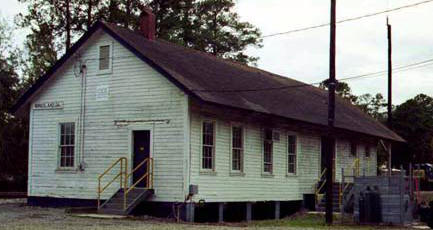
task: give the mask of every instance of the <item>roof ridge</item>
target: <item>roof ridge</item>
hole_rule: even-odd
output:
[[[189,47],[186,47],[163,39],[158,39],[158,41],[166,43],[168,45],[172,46],[197,53],[201,55],[206,55],[206,56],[231,65],[236,65],[243,68],[248,68],[252,70],[258,71],[266,74],[286,80],[291,80],[299,82],[303,84],[309,84],[291,78],[280,75],[261,69],[257,67],[251,66],[231,59],[227,59],[213,55],[212,54]]]
[[[299,80],[273,73],[269,71],[261,69],[257,67],[251,66],[234,60],[222,58],[203,51],[197,50],[191,47],[186,47],[176,43],[172,42],[166,40],[158,37],[155,41],[163,43],[170,46],[188,51],[196,53],[200,55],[208,57],[227,64],[235,66],[241,68],[246,68],[251,70],[260,72],[276,78],[281,79],[285,81],[292,81],[299,83],[301,85],[309,86],[320,91],[324,90],[307,83],[303,82]],[[116,24],[108,22],[101,22],[122,29],[141,37],[146,38],[142,34],[137,31],[132,30]],[[291,86],[294,84],[287,84],[287,86]],[[291,83],[293,82],[286,82]]]

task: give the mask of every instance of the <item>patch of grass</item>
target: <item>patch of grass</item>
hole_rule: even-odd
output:
[[[296,227],[309,228],[322,226],[324,227],[326,226],[323,218],[319,215],[308,214],[304,214],[300,215],[296,214],[296,215],[288,218],[277,220],[272,220],[256,221],[251,224],[255,226],[256,227]]]
[[[308,229],[306,228],[313,229],[354,229],[367,230],[380,229],[384,227],[387,229],[391,228],[388,226],[368,226],[362,225],[364,226],[353,224],[343,224],[345,225],[340,224],[340,220],[339,216],[335,215],[334,218],[334,223],[332,226],[328,226],[325,222],[325,218],[323,214],[298,213],[294,215],[283,219],[277,220],[268,220],[252,222],[249,226],[254,227],[282,227],[293,228]]]

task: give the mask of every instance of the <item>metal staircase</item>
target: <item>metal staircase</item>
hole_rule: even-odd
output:
[[[350,177],[353,179],[354,177],[359,176],[360,166],[360,162],[359,158],[356,158],[351,166],[353,174],[352,176],[344,176],[344,169],[342,169],[342,182],[333,182],[333,212],[340,212],[342,207],[344,212],[353,212],[354,199],[353,192],[353,181],[345,181],[345,178]],[[326,199],[325,195],[326,191],[326,185],[325,187],[327,181],[325,176],[327,169],[325,168],[321,173],[315,185],[316,210],[321,211],[325,210]]]
[[[333,183],[333,195],[332,193],[333,201],[333,211],[336,212],[340,212],[340,201],[339,203],[340,195],[340,183]],[[323,193],[320,193],[320,195],[318,199],[318,203],[316,203],[316,210],[319,211],[325,211],[326,199],[325,192],[326,194],[326,188],[324,188],[323,191]]]
[[[130,191],[127,197],[126,204],[127,208],[124,210],[124,189],[122,188],[117,191],[112,197],[102,204],[98,210],[98,213],[104,214],[123,215],[129,215],[134,209],[136,207],[143,201],[149,199],[154,193],[153,189],[143,189],[137,188]]]
[[[97,193],[98,199],[98,213],[104,214],[121,215],[128,215],[143,201],[151,198],[154,193],[153,186],[153,158],[147,158],[145,159],[128,173],[128,162],[126,158],[122,157],[112,163],[112,165],[105,170],[98,178],[98,189]],[[119,178],[119,187],[115,193],[111,197],[101,204],[101,195]],[[146,172],[141,177],[134,181],[132,185],[129,186],[129,181],[134,172],[143,167],[146,167]],[[141,181],[146,181],[146,187],[136,187]],[[103,179],[111,175],[111,179]],[[106,181],[108,181],[103,187],[102,183]]]

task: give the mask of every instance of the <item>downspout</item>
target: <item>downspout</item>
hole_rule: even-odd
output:
[[[192,147],[191,143],[192,133],[192,115],[190,107],[190,101],[188,96],[187,106],[188,108],[187,112],[188,116],[189,129],[188,127],[189,134],[188,141],[189,147],[188,151],[189,157],[189,164],[188,177],[188,181],[187,188],[189,188],[189,186],[191,183],[192,165]],[[189,191],[188,192],[189,194]]]
[[[80,63],[80,68],[79,66],[81,76],[79,75],[81,77],[80,80],[80,110],[78,123],[78,127],[79,137],[77,140],[78,140],[80,145],[79,146],[78,163],[80,166],[81,162],[81,157],[82,153],[81,148],[82,144],[81,146],[82,126],[82,119],[83,107],[82,109],[83,103],[83,76],[84,76],[82,72],[81,65]],[[80,62],[81,64],[81,61]]]
[[[80,117],[80,159],[79,168],[82,172],[85,168],[84,145],[85,137],[84,139],[85,131],[85,117],[86,89],[86,73],[87,69],[85,64],[80,65],[81,78],[81,87],[82,85],[81,92],[81,96]]]
[[[32,196],[32,173],[33,153],[33,117],[34,115],[32,107],[32,103],[30,103],[30,109],[29,128],[29,133],[28,152],[28,173],[27,182],[28,180],[27,189],[27,193],[28,197]]]

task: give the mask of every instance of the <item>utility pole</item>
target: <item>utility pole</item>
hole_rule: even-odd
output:
[[[337,84],[335,67],[336,63],[336,0],[331,0],[331,12],[330,35],[330,49],[329,84],[328,91],[329,95],[328,110],[328,138],[326,146],[327,153],[326,154],[326,169],[327,167],[326,176],[326,224],[332,224],[333,220],[333,161],[335,153],[335,137],[334,133],[335,113],[335,89]]]
[[[387,20],[387,28],[388,48],[388,103],[387,107],[388,111],[388,120],[387,118],[389,128],[392,128],[392,28],[389,22],[388,17]]]
[[[88,31],[91,26],[92,22],[92,0],[88,0],[87,18],[87,29]]]
[[[388,117],[387,118],[388,127],[392,130],[392,28],[389,22],[388,17],[387,19],[387,28],[388,48],[388,96],[387,113]],[[391,177],[392,173],[392,159],[391,144],[389,144],[388,149],[388,162],[389,174]]]
[[[66,51],[68,51],[71,45],[71,17],[70,4],[70,0],[66,0],[66,19],[66,29],[65,27],[66,33]]]

